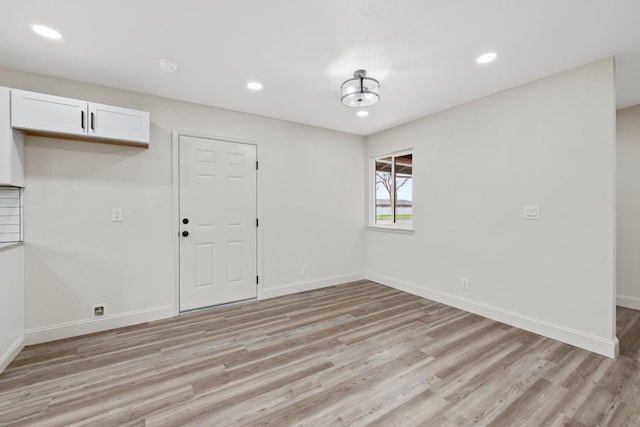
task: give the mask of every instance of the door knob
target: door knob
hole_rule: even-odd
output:
[[[187,224],[189,223],[189,219],[188,218],[184,218],[182,221],[183,224]]]
[[[189,234],[189,232],[187,231],[183,231],[182,234],[183,237],[187,237]]]

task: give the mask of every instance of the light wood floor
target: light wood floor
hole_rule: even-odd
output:
[[[262,301],[221,307],[166,320],[26,348],[0,377],[0,425],[210,425],[338,426],[343,425],[413,426],[520,425],[543,426],[640,425],[640,312],[619,308],[618,323],[622,354],[616,361],[537,335],[367,281]]]

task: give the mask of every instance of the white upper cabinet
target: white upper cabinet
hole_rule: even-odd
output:
[[[13,89],[11,97],[11,123],[14,128],[77,135],[86,135],[87,102],[75,99]]]
[[[147,146],[149,142],[149,132],[150,118],[148,112],[118,107],[51,95],[14,89],[11,92],[11,124],[14,128],[23,129],[30,133],[55,134],[89,138],[95,140],[130,142],[139,145]]]
[[[94,136],[120,140],[147,142],[149,141],[149,113],[142,111],[89,102],[88,104],[89,114],[89,134]]]
[[[25,180],[24,159],[25,154],[24,149],[24,135],[19,131],[12,129],[10,119],[10,97],[11,89],[4,87],[0,87],[0,186],[9,186],[24,187]]]

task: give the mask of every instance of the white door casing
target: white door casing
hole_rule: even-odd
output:
[[[257,257],[256,253],[257,237],[257,190],[256,145],[218,140],[208,138],[180,135],[178,139],[179,171],[179,218],[180,222],[179,267],[179,308],[183,311],[252,298],[256,298]]]

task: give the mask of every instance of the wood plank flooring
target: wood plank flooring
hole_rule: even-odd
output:
[[[0,377],[0,426],[58,426],[81,425],[179,426],[188,425],[225,426],[263,425],[348,426],[457,426],[480,425],[503,426],[545,426],[640,425],[640,311],[618,309],[618,335],[621,339],[621,356],[615,361],[574,347],[371,282],[363,281],[279,298],[220,307],[165,320],[25,348]]]

